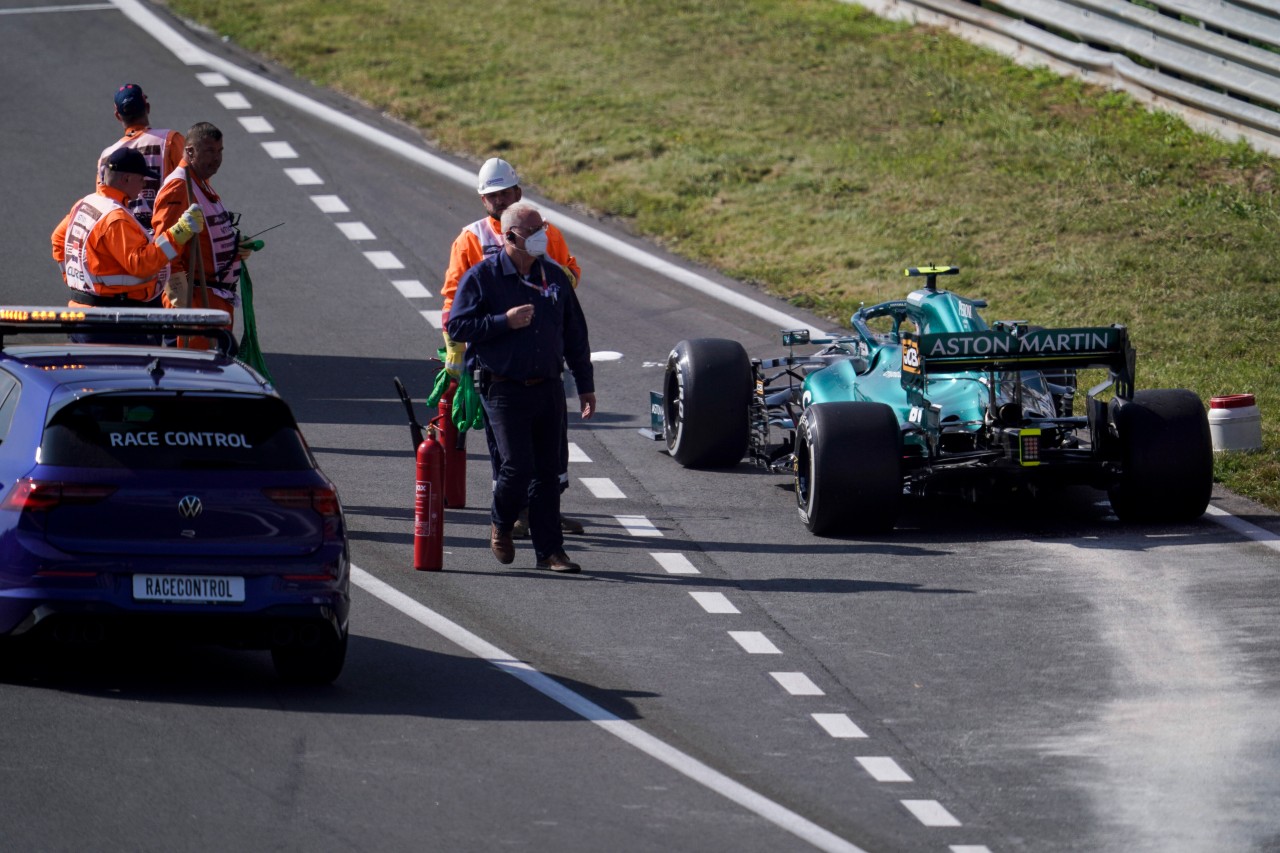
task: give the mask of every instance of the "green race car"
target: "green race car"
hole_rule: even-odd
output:
[[[787,356],[752,360],[738,341],[708,338],[680,341],[667,358],[662,391],[651,393],[651,429],[641,431],[661,442],[680,464],[693,468],[733,467],[744,460],[793,476],[800,518],[815,535],[884,532],[894,527],[905,495],[952,494],[975,499],[999,489],[1035,489],[1080,483],[1106,490],[1116,513],[1123,521],[1178,522],[1199,518],[1207,506],[1212,486],[1212,448],[1205,407],[1194,392],[1178,389],[1134,390],[1135,355],[1125,326],[1044,329],[1018,321],[986,322],[979,312],[987,303],[937,288],[937,276],[958,274],[955,267],[908,268],[907,275],[925,277],[925,285],[901,299],[861,308],[851,318],[853,334],[818,338],[803,330],[781,333]],[[1077,378],[1094,374],[1102,380],[1079,395]],[[795,354],[805,345],[819,348],[810,355]]]

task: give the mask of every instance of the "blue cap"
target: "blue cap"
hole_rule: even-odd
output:
[[[147,99],[140,86],[135,83],[129,83],[120,87],[115,94],[114,99],[116,110],[123,115],[135,115],[145,111],[148,105]]]

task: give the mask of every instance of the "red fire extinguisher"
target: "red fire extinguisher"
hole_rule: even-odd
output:
[[[455,380],[451,382],[438,404],[439,419],[443,425],[441,438],[444,451],[444,506],[451,508],[461,508],[466,506],[466,452],[464,440],[465,434],[460,434],[452,419],[452,405],[458,386]]]
[[[443,569],[444,475],[445,449],[437,439],[437,419],[429,423],[425,439],[417,446],[416,459],[415,508],[414,525],[414,569],[421,571],[438,571]]]

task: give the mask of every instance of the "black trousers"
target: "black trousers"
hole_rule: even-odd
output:
[[[481,399],[499,463],[494,486],[491,519],[500,530],[510,531],[526,502],[529,508],[530,537],[539,560],[563,549],[563,534],[560,527],[560,491],[561,447],[564,430],[565,407],[563,382],[558,377],[533,385],[510,381],[490,383],[482,392]]]

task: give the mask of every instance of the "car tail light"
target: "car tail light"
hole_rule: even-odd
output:
[[[296,509],[310,508],[317,512],[325,522],[325,539],[331,539],[337,536],[337,523],[341,516],[340,502],[336,490],[331,487],[276,487],[263,489],[263,494],[276,503],[289,508]]]
[[[41,481],[29,478],[16,482],[0,504],[0,508],[25,512],[48,511],[62,505],[78,504],[83,505],[99,502],[114,493],[118,488],[113,485],[98,485]]]

